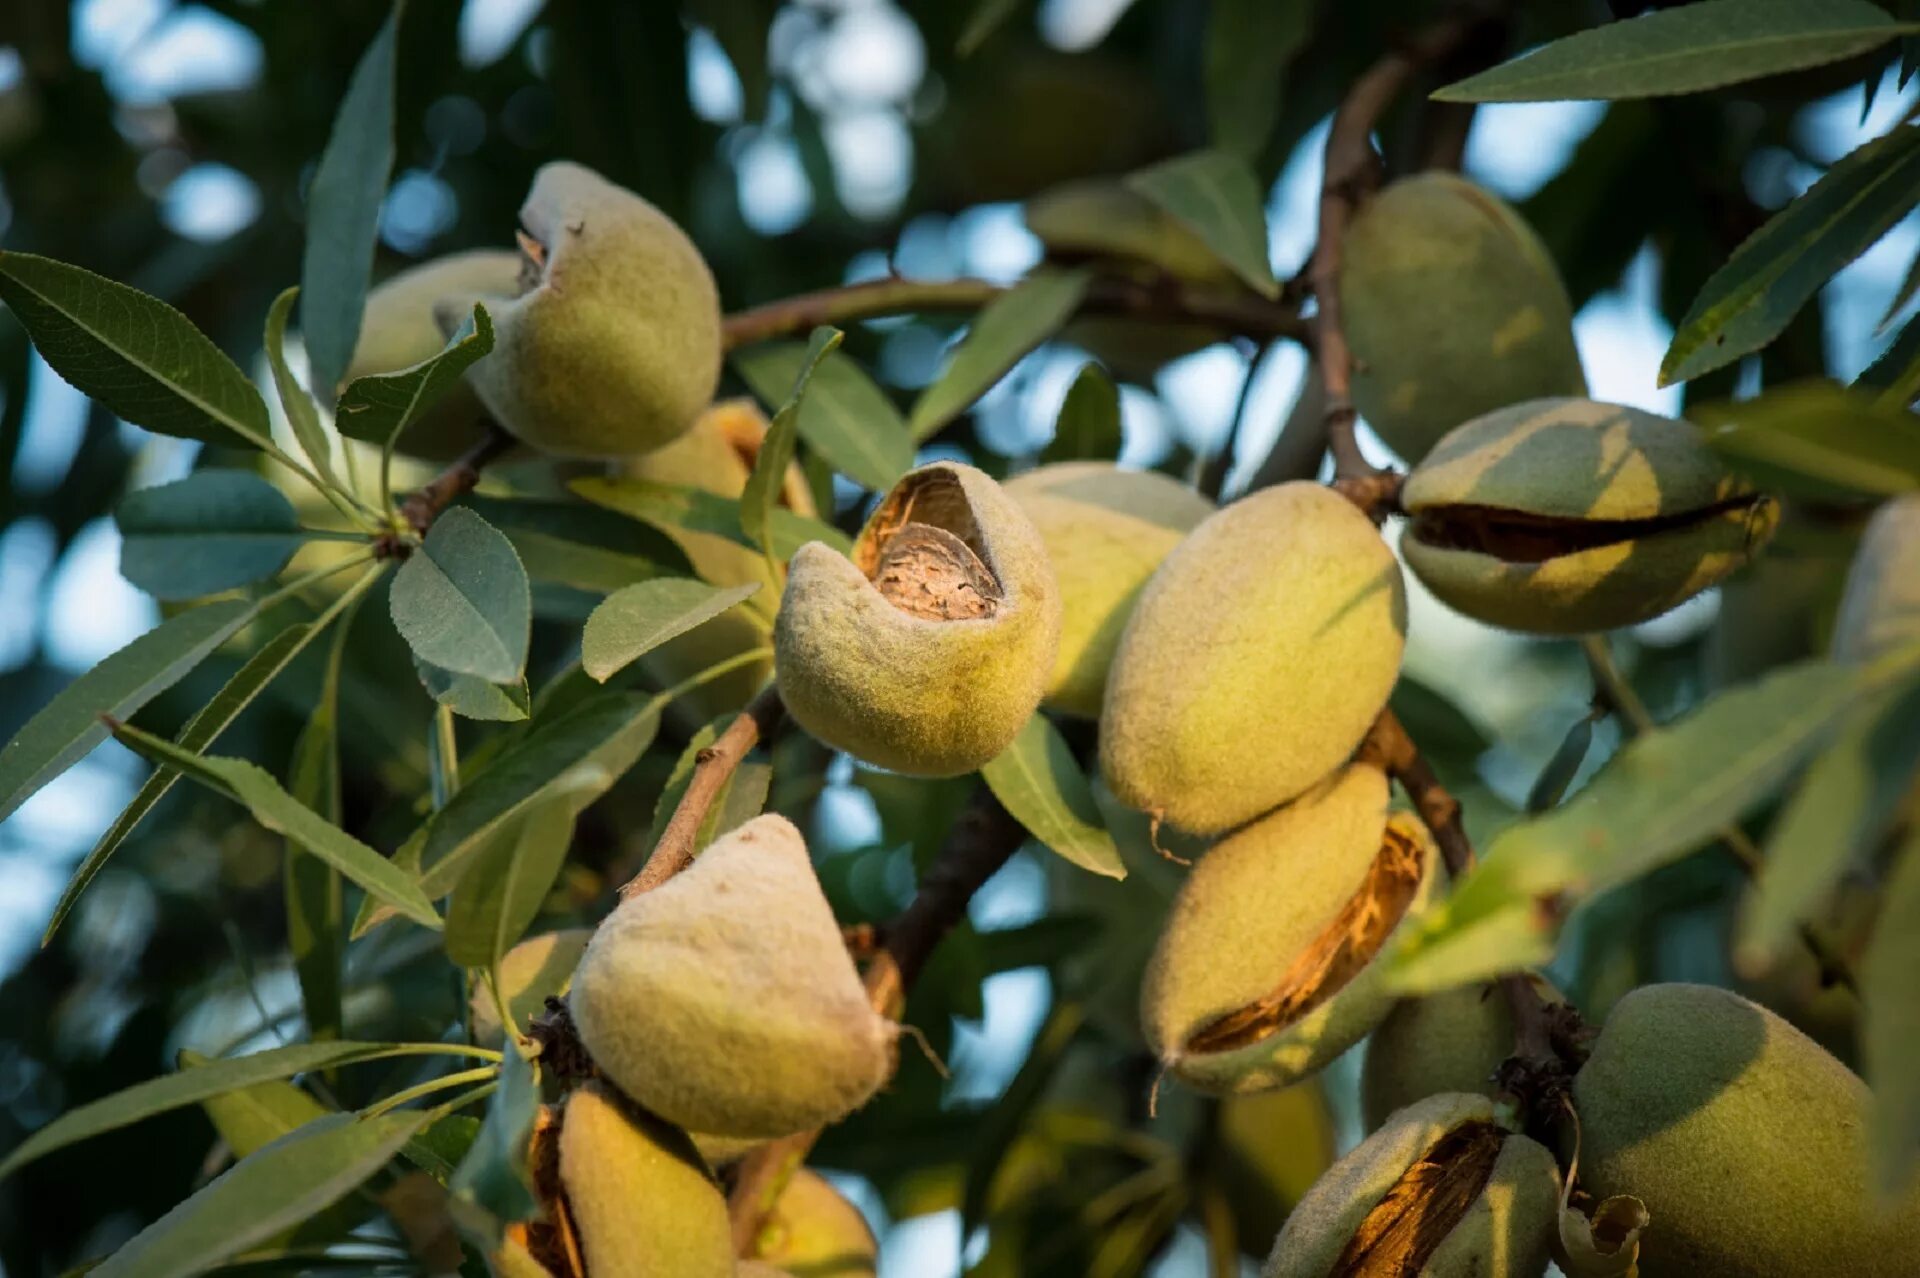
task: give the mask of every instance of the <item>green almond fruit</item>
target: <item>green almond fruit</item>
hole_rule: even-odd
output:
[[[666,1122],[629,1105],[603,1085],[595,1081],[571,1093],[564,1107],[559,1144],[560,1181],[587,1272],[594,1278],[733,1278],[734,1260],[726,1200],[684,1134]]]
[[[475,300],[487,304],[490,314],[521,291],[522,257],[512,250],[472,250],[432,259],[390,277],[367,294],[359,337],[341,386],[361,377],[390,373],[409,368],[439,354],[448,340],[436,318],[436,306],[454,298],[467,308],[459,314],[464,320]],[[456,457],[483,438],[485,411],[472,386],[463,379],[410,426],[396,444],[397,452],[438,462]],[[368,435],[360,424],[366,415],[338,414],[334,422],[343,436],[384,445],[385,435]]]
[[[1639,1273],[1645,1278],[1826,1278],[1888,1278],[1912,1274],[1920,1249],[1920,1194],[1880,1211],[1869,1163],[1870,1093],[1857,1076],[1784,1019],[1728,990],[1694,984],[1658,984],[1639,988],[1617,1002],[1574,1083],[1573,1100],[1581,1122],[1579,1183],[1596,1198],[1630,1194],[1644,1203],[1652,1220],[1640,1237]]]
[[[1061,626],[1061,597],[1041,534],[1018,504],[984,472],[959,463],[939,462],[912,470],[881,501],[854,543],[851,560],[820,542],[805,544],[793,555],[775,629],[776,671],[781,697],[794,720],[816,738],[869,764],[915,776],[954,776],[978,769],[1010,745],[1039,704],[1054,668]]]
[[[1545,246],[1514,210],[1488,191],[1451,173],[1427,172],[1392,183],[1363,205],[1347,231],[1339,286],[1344,325],[1355,362],[1351,396],[1363,417],[1404,460],[1417,464],[1443,435],[1461,423],[1515,402],[1550,396],[1585,395],[1586,385],[1573,337],[1570,301]]]
[[[1398,563],[1370,520],[1341,495],[1317,483],[1293,482],[1258,491],[1208,517],[1171,552],[1138,597],[1109,672],[1100,733],[1100,767],[1119,800],[1199,835],[1221,833],[1269,811],[1318,783],[1348,759],[1384,706],[1398,675],[1406,631],[1404,585]]]
[[[1089,718],[1099,717],[1109,668],[1135,601],[1158,566],[1187,533],[1215,512],[1213,504],[1186,485],[1155,472],[1125,470],[1103,462],[1068,462],[1043,466],[1008,481],[1004,489],[1027,512],[1045,543],[1062,601],[1062,628],[1054,668],[1043,704],[1052,709]]]
[[[1367,1130],[1376,1130],[1392,1113],[1417,1100],[1441,1092],[1494,1094],[1494,1073],[1514,1051],[1515,1038],[1510,1004],[1498,986],[1478,983],[1396,1003],[1369,1038],[1361,1074],[1360,1090],[1362,1121]],[[1566,1001],[1546,982],[1535,977],[1534,985],[1550,1003]]]
[[[553,1272],[531,1253],[524,1242],[509,1234],[488,1257],[490,1268],[496,1278],[554,1278]]]
[[[1300,1202],[1273,1243],[1261,1278],[1389,1278],[1537,1278],[1545,1272],[1558,1213],[1559,1175],[1552,1153],[1537,1142],[1505,1128],[1487,1096],[1445,1092],[1409,1105],[1334,1166]]]
[[[1864,664],[1920,640],[1920,493],[1909,493],[1885,502],[1871,518],[1851,564],[1830,643],[1834,660]]]
[[[565,997],[575,969],[592,936],[592,929],[574,928],[530,937],[514,946],[501,959],[499,969],[501,988],[498,1000],[484,981],[475,982],[469,1001],[470,1023],[474,1042],[487,1047],[499,1048],[504,1038],[500,1016],[500,1003],[504,1001],[516,1027],[523,1033],[532,1020],[544,1012],[547,998]]]
[[[782,1272],[814,1278],[875,1278],[879,1245],[863,1214],[818,1173],[803,1167],[793,1175],[768,1216],[755,1245],[752,1258]]]
[[[1175,1076],[1201,1092],[1224,1095],[1283,1087],[1312,1075],[1371,1031],[1392,1006],[1374,962],[1401,926],[1423,908],[1433,888],[1438,853],[1424,826],[1408,812],[1388,813],[1388,779],[1372,764],[1353,764],[1315,790],[1221,841],[1198,860],[1176,897],[1142,982],[1142,1022],[1148,1045]]]
[[[1549,634],[1578,634],[1637,624],[1669,611],[1743,566],[1768,541],[1778,520],[1778,504],[1728,473],[1691,423],[1583,399],[1541,399],[1491,412],[1451,431],[1407,478],[1400,501],[1412,520],[1401,546],[1409,568],[1443,603],[1466,615],[1503,628]]]
[[[690,867],[656,889],[628,898],[598,927],[574,977],[569,1003],[576,1029],[600,1072],[640,1105],[683,1128],[717,1137],[776,1138],[834,1122],[865,1102],[892,1072],[895,1025],[873,1010],[796,828],[782,817],[764,814],[709,845]]]
[[[541,167],[521,211],[528,290],[491,310],[496,348],[467,374],[484,404],[503,426],[524,442],[551,455],[591,458],[629,457],[662,447],[688,430],[713,396],[721,364],[720,312],[716,287],[707,265],[684,232],[652,204],[575,162],[552,162]],[[466,299],[449,299],[435,309],[442,331],[452,331],[470,310]]]

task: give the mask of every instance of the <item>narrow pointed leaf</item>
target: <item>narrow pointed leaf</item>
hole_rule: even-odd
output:
[[[173,740],[180,748],[197,754],[207,748],[304,647],[314,634],[314,627],[302,622],[286,628],[263,645],[183,727]],[[179,772],[167,767],[156,767],[81,864],[64,891],[43,934],[42,945],[49,943],[83,892],[121,843],[179,779]]]
[[[541,1101],[538,1061],[523,1057],[510,1045],[502,1065],[500,1085],[491,1098],[485,1120],[447,1186],[456,1198],[480,1208],[495,1223],[523,1220],[539,1208],[532,1187],[528,1163],[529,1143]]]
[[[394,108],[397,31],[403,7],[398,3],[355,67],[307,193],[307,230],[301,281],[301,321],[316,393],[330,403],[349,364],[359,335],[372,268],[380,213],[395,155]]]
[[[282,292],[271,306],[265,326],[263,345],[278,396],[294,436],[320,476],[337,489],[340,485],[333,471],[331,441],[320,421],[313,397],[294,375],[285,358],[285,334],[291,311],[299,292],[296,286]]]
[[[1861,496],[1884,497],[1920,487],[1920,421],[1898,404],[1882,402],[1866,390],[1816,380],[1784,384],[1739,402],[1717,401],[1689,406],[1688,418],[1700,426],[1708,442],[1728,466],[1769,491],[1816,501],[1857,501]]]
[[[1312,31],[1315,6],[1310,0],[1212,0],[1208,13],[1204,54],[1206,94],[1210,135],[1215,146],[1256,162],[1274,128],[1287,84],[1286,72]]]
[[[1763,347],[1781,332],[1800,309],[1836,272],[1856,259],[1920,201],[1920,126],[1903,125],[1851,152],[1753,234],[1705,284],[1680,323],[1662,363],[1659,379],[1662,386],[1698,377]]]
[[[756,548],[743,531],[740,503],[699,489],[630,478],[591,476],[574,480],[569,487],[586,501],[665,531],[685,530],[721,536],[746,547]],[[777,506],[771,513],[768,526],[775,557],[785,562],[800,545],[816,539],[844,553],[851,551],[852,539],[827,523]]]
[[[418,883],[380,854],[291,797],[269,773],[248,761],[236,758],[194,755],[165,740],[123,724],[115,729],[115,738],[155,762],[169,765],[195,781],[246,806],[261,826],[293,839],[371,894],[422,926],[438,929],[442,923]]]
[[[342,391],[337,411],[345,433],[356,439],[379,440],[389,455],[410,426],[457,384],[467,368],[492,351],[495,337],[492,321],[483,305],[475,304],[471,315],[437,356],[396,372],[358,377]]]
[[[183,600],[219,593],[277,575],[301,544],[303,537],[292,502],[266,479],[245,470],[213,469],[195,472],[177,481],[134,491],[121,501],[114,516],[122,534],[120,572],[130,583],[162,600]]]
[[[1456,102],[1506,102],[1634,98],[1692,93],[1842,60],[1920,28],[1900,22],[1868,0],[1701,0],[1573,34],[1513,60],[1443,88],[1433,95],[1436,100]]]
[[[1267,298],[1278,298],[1279,286],[1272,273],[1263,197],[1257,179],[1244,158],[1221,150],[1206,150],[1169,160],[1130,176],[1126,183],[1196,233],[1247,285]]]
[[[212,1124],[237,1158],[243,1158],[290,1132],[333,1112],[297,1085],[279,1078],[219,1093],[200,1102]],[[179,1064],[185,1069],[201,1068],[213,1062],[201,1053],[182,1051]]]
[[[203,1272],[327,1208],[381,1169],[427,1120],[422,1111],[403,1109],[370,1118],[338,1113],[313,1121],[245,1158],[141,1232],[90,1273],[101,1278],[182,1278]]]
[[[250,601],[229,599],[181,612],[125,646],[77,679],[32,717],[0,752],[0,821],[10,815],[33,793],[87,754],[108,735],[103,717],[127,718],[187,673],[249,621],[256,610]]]
[[[1909,1185],[1920,1156],[1920,1071],[1913,1068],[1920,1041],[1920,954],[1920,828],[1908,835],[1886,879],[1879,916],[1860,968],[1861,996],[1864,1005],[1862,1043],[1866,1076],[1875,1091],[1871,1145],[1880,1198],[1893,1202],[1902,1187]]]
[[[421,660],[446,670],[501,683],[515,682],[522,676],[530,638],[531,592],[526,574],[508,539],[471,510],[455,506],[436,519],[423,544],[396,572],[389,604],[395,626]]]
[[[411,1055],[449,1055],[485,1059],[492,1055],[461,1044],[340,1042],[304,1043],[239,1057],[225,1058],[155,1078],[70,1110],[32,1134],[0,1162],[0,1180],[44,1155],[90,1138],[172,1110],[262,1082],[372,1060]]]
[[[1112,461],[1119,456],[1123,441],[1118,388],[1100,365],[1090,362],[1082,367],[1069,389],[1057,418],[1053,437],[1039,456],[1042,463],[1082,460]]]
[[[1077,309],[1091,280],[1088,271],[1039,269],[982,309],[953,353],[940,377],[920,395],[909,414],[908,429],[914,440],[924,442],[974,404],[1025,356],[1055,334]]]
[[[813,331],[804,356],[794,376],[788,398],[775,415],[765,436],[739,502],[739,523],[749,542],[762,550],[776,570],[783,561],[777,554],[770,527],[795,452],[799,419],[811,383],[823,360],[837,348],[845,335],[839,330],[822,325]]]
[[[1091,787],[1063,736],[1042,714],[1035,713],[1010,746],[981,769],[982,777],[1002,804],[1039,841],[1070,862],[1092,872],[1117,879],[1127,875],[1111,833],[1106,830],[1093,797]]]
[[[1529,814],[1541,813],[1557,805],[1585,761],[1591,745],[1593,730],[1592,715],[1583,715],[1570,729],[1536,780],[1527,797],[1525,807]]]
[[[493,967],[517,943],[537,914],[565,861],[574,828],[577,796],[559,789],[494,831],[452,892],[448,907],[444,945],[451,960],[465,968]]]
[[[236,446],[267,447],[271,436],[267,406],[246,375],[181,313],[156,297],[65,263],[23,253],[0,252],[0,296],[18,317],[46,362],[66,380],[122,419],[157,433]]]
[[[627,587],[608,597],[588,618],[582,634],[581,658],[583,667],[592,678],[602,682],[650,650],[720,615],[759,591],[760,582],[731,587],[715,587],[692,579],[662,578]]]
[[[799,437],[836,469],[858,484],[878,492],[887,491],[914,462],[915,448],[903,418],[889,397],[850,356],[835,350],[816,369],[798,418]],[[769,411],[779,409],[807,357],[807,346],[796,342],[760,344],[732,356],[733,366]]]

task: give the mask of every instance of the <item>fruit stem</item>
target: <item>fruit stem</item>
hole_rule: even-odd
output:
[[[430,481],[410,495],[400,504],[399,515],[405,526],[423,538],[434,520],[457,499],[475,488],[485,467],[511,449],[516,440],[496,423],[489,421],[483,438],[450,464]],[[392,555],[399,554],[398,545],[391,545],[385,553]],[[396,539],[390,537],[382,541],[392,542]]]

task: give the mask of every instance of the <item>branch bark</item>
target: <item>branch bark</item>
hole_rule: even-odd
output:
[[[694,859],[697,832],[739,765],[758,742],[770,739],[785,717],[785,710],[775,686],[770,685],[754,698],[709,747],[698,752],[690,781],[660,837],[637,874],[619,889],[622,901],[655,888],[685,868]]]
[[[424,536],[435,519],[451,504],[476,486],[485,467],[508,452],[518,442],[499,423],[488,420],[483,438],[450,464],[431,481],[407,497],[400,507],[401,518],[417,535]]]
[[[863,977],[874,1010],[897,1019],[903,1011],[906,994],[938,942],[964,918],[971,896],[1007,862],[1025,839],[1025,831],[982,784],[955,824],[933,866],[925,873],[909,906],[877,930],[880,946]],[[738,1167],[729,1200],[736,1256],[750,1257],[767,1217],[794,1171],[802,1164],[821,1134],[817,1129],[773,1141],[746,1156]]]

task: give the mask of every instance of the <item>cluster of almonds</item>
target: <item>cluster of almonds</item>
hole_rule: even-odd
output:
[[[1211,843],[1172,901],[1140,991],[1145,1039],[1175,1078],[1214,1096],[1272,1091],[1308,1077],[1370,1033],[1363,1102],[1371,1135],[1309,1191],[1274,1239],[1267,1277],[1417,1274],[1533,1278],[1553,1255],[1577,1274],[1626,1272],[1626,1235],[1570,1237],[1557,1160],[1488,1098],[1513,1030],[1503,1003],[1474,988],[1396,1006],[1378,984],[1375,958],[1436,890],[1437,850],[1422,823],[1390,807],[1389,777],[1356,753],[1398,680],[1407,614],[1400,563],[1366,514],[1318,484],[1282,483],[1219,509],[1172,479],[1090,463],[1047,465],[1001,484],[973,467],[942,461],[910,471],[878,504],[847,557],[817,542],[794,554],[773,621],[778,689],[793,720],[822,741],[875,766],[915,776],[959,776],[998,756],[1038,709],[1098,720],[1101,773],[1115,797]],[[874,1242],[852,1207],[805,1171],[787,1188],[754,1259],[735,1261],[716,1167],[762,1143],[835,1121],[870,1099],[892,1072],[896,1027],[871,1007],[796,828],[766,815],[718,840],[666,885],[626,901],[594,932],[535,938],[508,958],[509,985],[561,992],[601,1079],[575,1091],[535,1134],[534,1163],[547,1211],[512,1233],[494,1263],[510,1276],[872,1273]],[[1538,238],[1499,200],[1456,177],[1427,174],[1374,196],[1352,226],[1342,297],[1357,362],[1355,396],[1371,424],[1416,466],[1404,485],[1407,566],[1458,611],[1512,629],[1562,635],[1632,624],[1668,610],[1741,566],[1773,531],[1777,507],[1726,474],[1690,424],[1586,400],[1564,291]],[[1843,1066],[1770,1012],[1720,989],[1674,985],[1641,989],[1618,1003],[1574,1083],[1582,1190],[1644,1203],[1643,1274],[1894,1274],[1917,1251],[1920,1212],[1872,1215],[1864,1163],[1865,1087]],[[529,445],[564,455],[626,458],[629,474],[738,495],[765,425],[751,409],[710,403],[720,347],[713,281],[685,236],[647,203],[575,165],[548,165],[523,208],[522,252],[445,258],[387,285],[371,299],[366,341],[389,367],[421,358],[477,299],[492,299],[499,346],[470,376],[472,396],[408,442],[456,449],[483,409]],[[1065,191],[1028,209],[1036,228],[1082,257],[1202,262],[1163,217],[1110,188]],[[731,582],[765,570],[737,546],[683,534],[701,573]],[[1910,590],[1913,574],[1863,551],[1886,596]],[[1874,607],[1858,605],[1862,652],[1880,644]],[[668,674],[712,647],[655,653]]]

